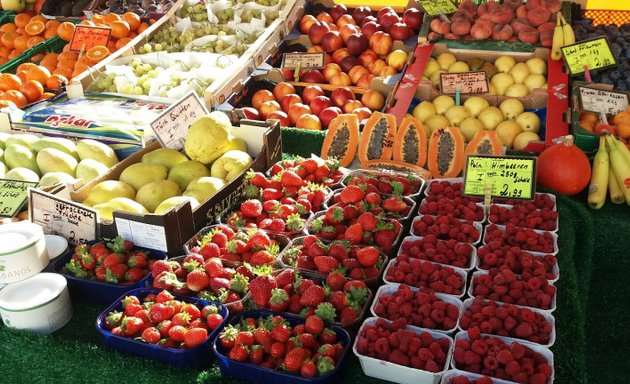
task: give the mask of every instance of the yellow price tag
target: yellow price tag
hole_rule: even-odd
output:
[[[429,16],[439,16],[440,14],[445,15],[453,14],[457,11],[457,7],[452,1],[448,0],[418,0],[420,5]]]
[[[561,48],[565,61],[569,69],[570,74],[573,76],[583,73],[585,65],[590,71],[618,65],[606,37],[602,37],[594,39],[583,41],[567,46]]]
[[[471,155],[467,157],[464,178],[464,194],[471,196],[479,196],[483,197],[487,195],[487,187],[491,187],[491,197],[526,199],[530,200],[534,198],[536,174],[536,163],[537,159],[534,157],[503,157],[493,156]]]
[[[12,217],[19,213],[28,198],[28,187],[35,187],[39,184],[36,182],[20,181],[16,180],[0,179],[0,217]]]

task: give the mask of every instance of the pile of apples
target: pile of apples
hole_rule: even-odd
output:
[[[295,127],[305,129],[320,130],[328,126],[331,121],[340,114],[345,113],[357,114],[360,121],[369,118],[373,111],[382,109],[385,103],[385,97],[378,91],[369,89],[361,95],[356,95],[349,87],[338,87],[327,94],[321,87],[315,84],[296,88],[293,84],[286,82],[277,83],[272,91],[265,89],[260,89],[253,94],[251,105],[242,109],[247,118],[257,120],[275,119],[280,121],[281,126]]]
[[[418,33],[423,15],[418,9],[408,8],[401,17],[390,7],[385,7],[374,14],[369,6],[359,6],[350,13],[344,4],[337,4],[328,11],[315,15],[304,15],[300,21],[299,31],[308,37],[313,46],[308,48],[308,52],[325,52],[327,65],[323,70],[311,69],[300,71],[300,81],[314,83],[327,83],[345,86],[354,85],[367,88],[374,76],[386,77],[399,73],[407,62],[407,53],[400,49],[393,49],[395,40],[402,41]],[[283,70],[284,79],[294,79],[293,70]]]

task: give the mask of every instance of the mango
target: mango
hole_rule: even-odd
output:
[[[78,163],[76,159],[73,156],[55,148],[45,148],[37,153],[37,164],[43,175],[49,172],[64,172],[74,177]]]
[[[11,144],[6,147],[4,154],[5,162],[9,169],[18,168],[27,168],[33,171],[38,174],[40,171],[34,153],[27,147],[23,145],[19,144]]]
[[[12,144],[19,144],[25,146],[30,149],[32,149],[32,146],[41,139],[37,136],[32,134],[18,133],[19,134],[14,134],[7,138],[5,142],[5,147],[6,147]]]
[[[72,183],[76,180],[74,177],[66,173],[62,172],[49,172],[41,177],[39,185],[41,187],[50,186],[55,184],[59,182],[60,183]]]
[[[32,151],[38,152],[45,148],[54,148],[64,152],[75,157],[78,161],[79,157],[76,151],[76,144],[72,141],[68,139],[63,138],[51,137],[44,137],[39,140],[32,145]]]
[[[201,177],[201,178],[191,181],[183,195],[188,196],[194,197],[197,201],[201,203],[205,201],[211,197],[220,189],[225,185],[225,182],[221,179],[214,177]]]
[[[199,202],[193,197],[189,196],[174,196],[162,201],[159,206],[155,209],[154,214],[162,214],[166,213],[175,207],[185,203],[185,202],[189,202],[192,210],[199,206]]]
[[[39,180],[39,175],[30,169],[18,167],[12,169],[4,175],[4,179],[17,180],[25,181],[38,182]]]
[[[139,189],[136,194],[135,201],[143,205],[150,212],[154,212],[157,207],[165,200],[172,197],[181,195],[181,190],[176,182],[169,180],[159,180],[161,181],[156,181],[146,184]]]
[[[171,169],[168,174],[168,179],[177,182],[181,189],[185,190],[190,182],[201,177],[212,175],[210,171],[206,166],[200,162],[191,160],[189,160],[178,164]]]
[[[140,214],[144,214],[149,213],[145,207],[133,200],[128,198],[122,197],[117,197],[106,202],[92,206],[98,212],[101,219],[109,220],[113,220],[113,211],[121,211],[135,213]]]
[[[110,168],[119,162],[118,158],[112,148],[107,145],[92,139],[84,139],[78,141],[76,144],[76,150],[81,161],[88,158],[96,160],[104,164]]]
[[[137,190],[146,184],[156,181],[165,180],[167,177],[168,170],[164,165],[149,163],[136,163],[126,168],[120,175],[119,180],[127,183],[132,186]]]
[[[188,160],[188,158],[182,153],[173,149],[167,148],[160,148],[145,154],[142,158],[142,162],[147,163],[152,163],[164,165],[168,170],[172,169],[175,165],[179,164]]]
[[[11,134],[7,132],[0,132],[0,149],[5,149],[6,145],[6,140],[11,137]]]
[[[137,191],[130,185],[121,181],[115,180],[106,180],[95,185],[89,192],[87,196],[82,203],[85,205],[92,206],[103,203],[118,197],[125,197],[134,200]]]
[[[84,159],[79,162],[76,169],[76,175],[75,175],[77,179],[83,179],[86,183],[93,179],[102,175],[108,172],[109,169],[110,168],[96,160],[92,159]]]

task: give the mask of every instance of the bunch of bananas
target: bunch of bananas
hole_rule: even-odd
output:
[[[556,26],[554,30],[552,41],[551,56],[552,60],[559,61],[562,57],[562,53],[561,48],[565,46],[570,45],[575,43],[575,35],[573,30],[570,24],[566,22],[561,12],[557,12]]]
[[[616,204],[622,204],[624,201],[630,204],[630,150],[622,143],[611,135],[605,134],[600,137],[599,149],[594,158],[588,196],[588,203],[591,208],[598,209],[602,207],[606,201],[607,191],[610,196],[612,202]]]

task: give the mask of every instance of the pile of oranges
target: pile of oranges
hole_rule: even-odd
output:
[[[0,28],[0,65],[18,56],[26,50],[48,39],[57,35],[57,29],[60,23],[55,20],[46,20],[42,15],[32,16],[27,13],[20,13],[15,16],[14,22],[3,24]]]
[[[600,123],[598,114],[586,111],[581,112],[580,115],[579,125],[586,130],[595,134],[600,135],[604,129],[605,130],[614,135],[619,137],[630,149],[630,107],[628,107],[626,111],[622,111],[615,114],[608,119],[608,124]]]
[[[30,103],[50,98],[57,92],[59,92],[62,86],[67,80],[64,76],[56,74],[51,74],[49,70],[43,66],[32,63],[24,63],[18,66],[16,74],[4,73],[0,74],[0,101],[9,101],[21,108]],[[0,103],[0,106],[6,106],[7,103]]]

